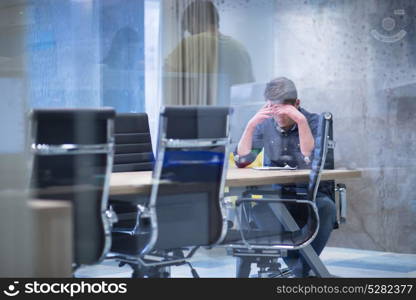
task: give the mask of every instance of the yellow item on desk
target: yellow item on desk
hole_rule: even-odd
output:
[[[263,152],[265,151],[261,151],[257,156],[255,160],[249,165],[245,168],[262,167],[263,165]],[[231,152],[229,158],[229,167],[233,167],[233,168],[237,167],[234,160],[234,156],[233,152]]]
[[[255,162],[254,160],[250,165],[249,164],[246,168],[260,167],[263,166],[263,151],[261,151],[256,158]],[[237,168],[237,167],[235,163],[234,156],[233,152],[231,152],[229,158],[229,167],[233,168]],[[236,201],[238,197],[232,196],[227,196],[229,197],[225,197],[225,201],[231,202],[234,207],[235,207],[235,201]],[[229,193],[229,187],[226,186],[225,189],[225,193]],[[253,206],[256,204],[252,203],[252,207]],[[258,198],[254,198],[252,199],[256,199]],[[257,196],[255,195],[254,195],[252,196]]]

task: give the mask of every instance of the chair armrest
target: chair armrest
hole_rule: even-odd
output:
[[[252,195],[255,197],[244,197],[240,198],[235,201],[235,208],[242,208],[241,212],[236,214],[237,229],[241,238],[239,242],[229,240],[232,247],[251,249],[265,249],[269,250],[284,249],[301,249],[311,242],[316,235],[319,227],[319,219],[315,202],[306,199],[286,198],[281,198],[275,193],[270,193],[269,198],[258,194],[258,190]],[[283,230],[276,228],[277,231],[272,233],[266,229],[245,229],[242,225],[242,220],[240,215],[244,213],[246,205],[241,205],[248,203],[261,203],[280,204],[280,208],[270,207],[284,228]],[[308,206],[312,208],[311,214],[305,224],[300,227],[286,207],[282,203],[299,203]],[[270,244],[271,240],[266,239],[281,239]],[[275,197],[271,197],[271,194],[275,194]],[[253,237],[256,241],[252,241]]]

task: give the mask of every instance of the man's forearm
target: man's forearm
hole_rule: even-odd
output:
[[[248,124],[241,138],[237,148],[237,154],[240,156],[244,156],[248,155],[251,151],[252,149],[252,145],[253,135],[255,130],[255,126]]]
[[[298,126],[299,133],[300,147],[301,151],[304,156],[309,156],[311,155],[315,145],[313,136],[306,118],[303,118],[297,122]]]

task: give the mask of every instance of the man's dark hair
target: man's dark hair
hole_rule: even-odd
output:
[[[264,95],[266,101],[268,100],[277,103],[290,104],[295,105],[297,98],[297,92],[295,84],[289,79],[285,77],[278,77],[267,83],[265,90]]]
[[[215,26],[217,29],[219,26],[219,14],[217,9],[213,3],[209,0],[205,0],[201,1],[197,0],[189,4],[185,9],[182,16],[182,25],[185,30],[188,30],[192,26],[197,33],[204,32],[208,30],[210,26]]]

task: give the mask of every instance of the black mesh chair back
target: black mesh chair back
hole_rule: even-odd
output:
[[[327,154],[324,166],[324,169],[331,170],[335,169],[335,156],[334,152],[335,146],[333,126],[333,115],[329,113],[328,114],[330,114],[327,116],[331,115],[328,126],[328,135],[327,133],[328,141],[328,147]],[[334,180],[326,180],[321,182],[319,190],[327,194],[329,197],[335,201],[336,197],[336,184]],[[338,227],[337,223],[335,227]]]
[[[152,171],[154,164],[154,157],[152,147],[151,138],[148,120],[148,115],[145,113],[123,113],[116,115],[115,122],[115,154],[113,168],[113,172],[125,172],[148,171]],[[113,225],[113,233],[134,228],[136,222],[135,218],[131,218],[131,214],[136,215],[137,207],[137,203],[146,202],[146,195],[131,195],[123,195],[111,196],[109,201],[112,208],[116,213],[118,217],[118,222]],[[119,245],[117,235],[113,241],[112,249],[125,248],[124,244]]]
[[[162,125],[164,132],[164,138],[169,139],[183,140],[220,139],[228,138],[229,119],[228,117],[231,109],[223,107],[190,107],[166,107],[161,116],[166,121],[160,124]]]
[[[317,132],[315,139],[315,146],[313,154],[313,159],[311,163],[311,172],[309,177],[309,181],[307,195],[307,199],[311,201],[315,201],[316,196],[320,182],[321,173],[325,166],[331,167],[331,165],[333,169],[333,148],[331,151],[332,159],[326,165],[328,150],[328,143],[330,136],[330,129],[332,131],[332,114],[327,112],[320,115],[318,127]]]
[[[123,172],[146,171],[153,169],[154,159],[152,150],[152,146],[147,113],[127,113],[125,114],[117,114],[115,120],[115,152],[113,172]]]
[[[346,222],[346,211],[348,206],[346,196],[346,185],[342,183],[336,183],[335,180],[326,180],[320,182],[319,192],[322,192],[328,195],[335,203],[337,211],[337,219],[334,225],[335,229],[339,228],[341,224]],[[328,145],[327,154],[324,166],[324,169],[332,170],[335,169],[335,153],[334,155],[335,146],[333,124],[333,115],[329,113],[325,113],[328,118],[328,131],[327,135],[328,141]]]
[[[333,115],[328,112],[324,114],[329,118],[327,122],[328,122],[327,127],[328,125],[328,132],[327,136],[328,140],[328,148],[325,162],[324,169],[335,169],[335,157],[334,152],[335,144],[334,140],[333,119]]]
[[[114,143],[113,138],[113,121],[115,113],[113,109],[37,109],[32,112],[32,148],[34,152],[34,161],[32,177],[33,197],[43,199],[71,201],[73,205],[74,255],[74,264],[78,265],[95,263],[103,259],[111,244],[111,224],[106,213],[109,188],[109,178],[111,173]]]

